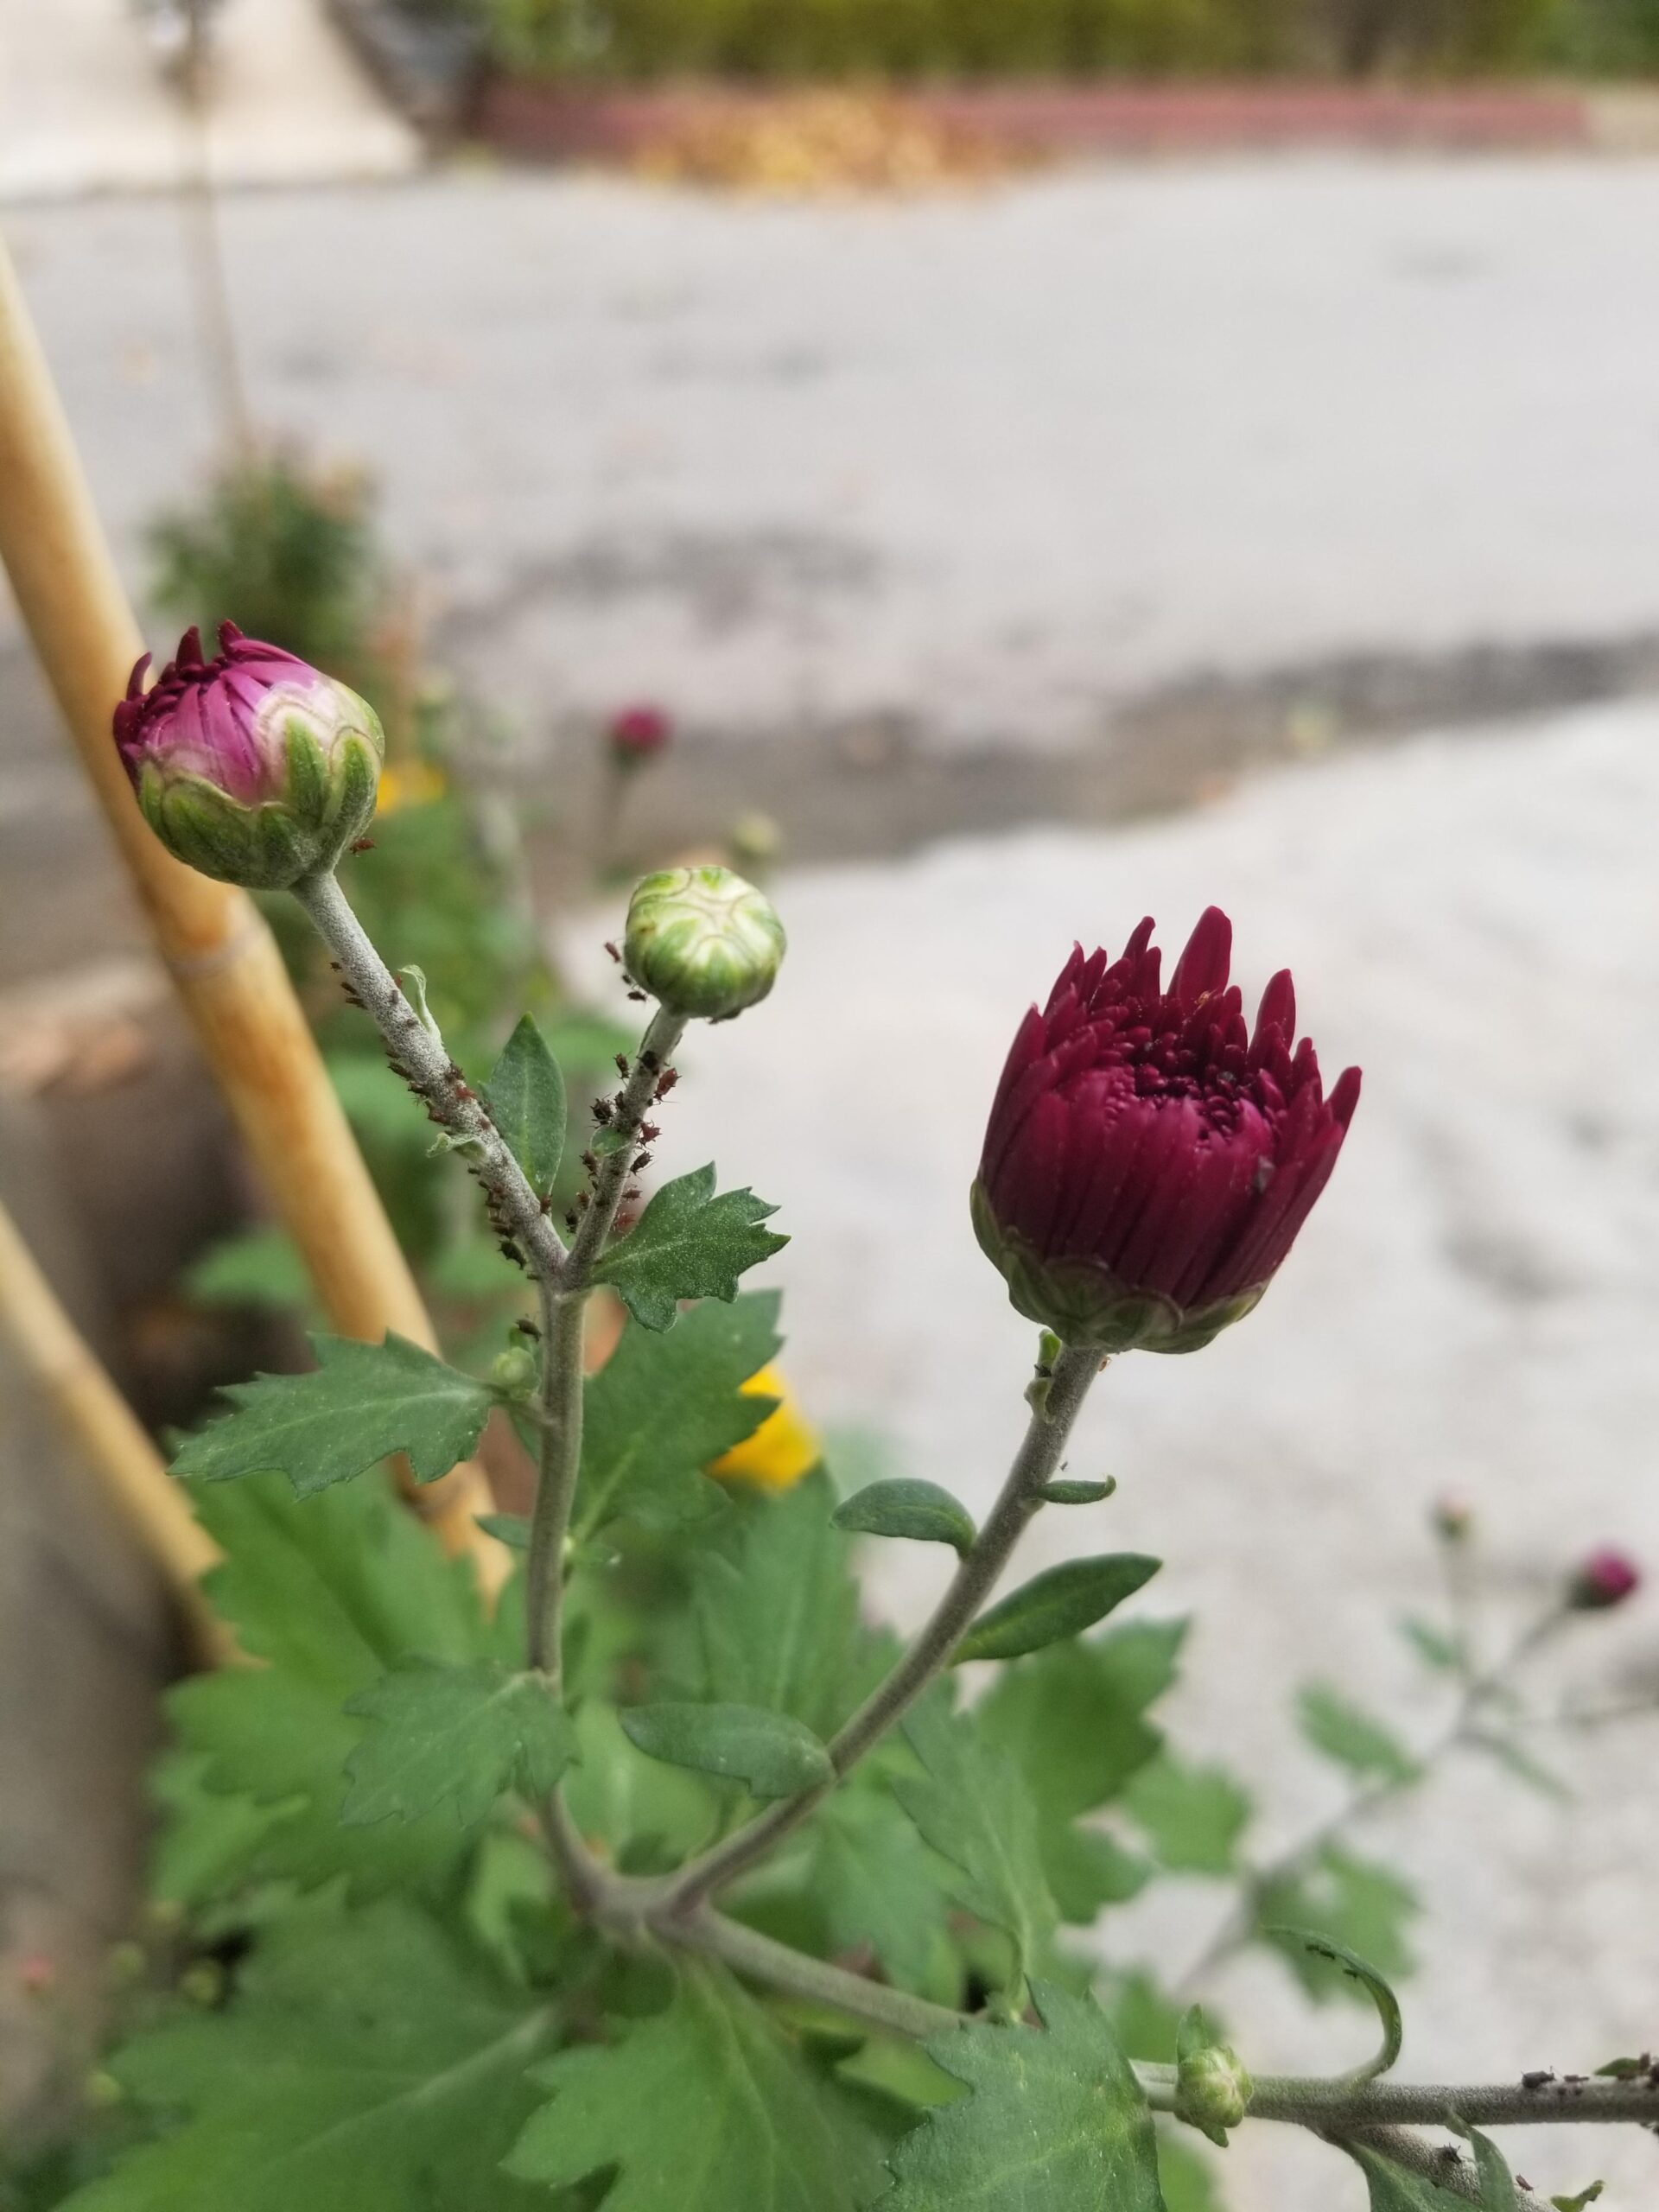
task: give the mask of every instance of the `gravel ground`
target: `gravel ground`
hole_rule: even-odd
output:
[[[1433,1599],[1427,1508],[1447,1491],[1470,1498],[1487,1534],[1493,1637],[1534,1609],[1564,1563],[1604,1538],[1625,1542],[1658,1571],[1659,1063],[1651,827],[1659,802],[1659,709],[1638,704],[1282,774],[1191,818],[1114,836],[1045,834],[943,847],[904,867],[796,873],[778,887],[792,949],[774,999],[700,1043],[657,1149],[664,1173],[709,1158],[780,1204],[791,1375],[827,1421],[871,1426],[896,1440],[904,1466],[985,1506],[1018,1430],[1029,1336],[973,1245],[963,1203],[992,1084],[1020,1008],[1046,986],[1073,936],[1117,942],[1144,910],[1177,942],[1211,899],[1235,917],[1239,971],[1255,985],[1287,962],[1326,1066],[1363,1062],[1367,1089],[1336,1178],[1262,1311],[1197,1359],[1130,1358],[1108,1376],[1088,1411],[1072,1471],[1115,1471],[1122,1488],[1109,1506],[1039,1523],[1032,1560],[1110,1543],[1166,1556],[1155,1604],[1199,1613],[1179,1714],[1187,1739],[1273,1781],[1261,1832],[1282,1840],[1333,1802],[1332,1783],[1295,1745],[1288,1702],[1310,1675],[1333,1676],[1423,1736],[1437,1723],[1392,1622]],[[1408,2006],[1408,2074],[1510,2077],[1526,2067],[1586,2068],[1655,2040],[1659,1942],[1649,1891],[1659,1721],[1605,1731],[1563,1752],[1583,1802],[1561,1808],[1469,1761],[1448,1772],[1413,1814],[1371,1835],[1420,1882],[1429,1905]],[[1369,2032],[1356,2015],[1320,2040],[1268,1962],[1232,1971],[1216,1988],[1255,2064],[1342,2064]],[[1231,2155],[1238,2212],[1347,2212],[1361,2189],[1293,2137],[1261,2129]],[[1659,1689],[1659,1595],[1580,1631],[1564,1662],[1586,1692]],[[1652,2144],[1516,2137],[1521,2170],[1556,2190],[1605,2172],[1629,2212],[1655,2201]],[[1116,1955],[1192,1955],[1223,1904],[1211,1885],[1174,1885],[1106,1934]],[[923,1606],[937,1562],[896,1545],[879,1562],[884,1599],[912,1617]],[[573,935],[572,957],[589,961],[609,917]]]

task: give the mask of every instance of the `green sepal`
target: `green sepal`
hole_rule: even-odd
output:
[[[997,1224],[983,1185],[976,1179],[970,1191],[970,1212],[977,1242],[1007,1281],[1010,1301],[1020,1313],[1054,1332],[1065,1344],[1113,1355],[1137,1349],[1174,1354],[1204,1349],[1225,1328],[1251,1312],[1266,1290],[1265,1283],[1190,1313],[1156,1294],[1127,1288],[1096,1261],[1072,1258],[1045,1261],[1025,1240]]]

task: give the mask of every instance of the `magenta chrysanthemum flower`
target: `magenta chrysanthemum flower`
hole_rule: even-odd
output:
[[[1592,1554],[1576,1570],[1569,1586],[1568,1602],[1575,1610],[1605,1610],[1625,1602],[1640,1587],[1641,1577],[1638,1568],[1626,1554],[1614,1548],[1602,1548]]]
[[[279,888],[334,863],[372,817],[385,741],[373,710],[353,692],[279,647],[248,639],[230,621],[219,629],[220,655],[206,659],[197,629],[188,630],[174,658],[147,692],[143,683],[150,656],[140,658],[112,718],[116,743],[148,821],[175,855],[203,873],[252,887]]]
[[[1294,1039],[1295,1000],[1287,971],[1269,982],[1252,1032],[1229,976],[1232,925],[1214,906],[1203,914],[1165,990],[1150,918],[1141,922],[1116,961],[1075,948],[1042,1011],[1031,1008],[1014,1041],[992,1107],[973,1204],[979,1241],[1007,1278],[1015,1307],[1075,1344],[1179,1351],[1197,1349],[1255,1305],[1285,1256],[1334,1166],[1360,1091],[1360,1071],[1348,1069],[1326,1098],[1312,1041]]]
[[[613,757],[621,766],[637,766],[666,749],[671,740],[673,725],[665,709],[648,702],[637,702],[622,708],[610,719],[607,737]]]

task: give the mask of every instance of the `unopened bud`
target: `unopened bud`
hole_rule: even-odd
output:
[[[665,751],[672,741],[672,723],[666,711],[653,703],[636,702],[625,707],[612,716],[606,734],[613,759],[624,769],[635,768]]]
[[[1201,2011],[1195,2005],[1184,2016],[1178,2031],[1175,2114],[1224,2148],[1229,2129],[1240,2125],[1247,2113],[1253,2087],[1249,2073],[1230,2047],[1213,2042]]]
[[[669,1011],[695,1018],[723,1020],[765,998],[772,987],[785,947],[785,931],[771,903],[753,886],[721,867],[707,865],[665,870],[644,878],[634,889],[628,912],[624,948],[627,972]]]
[[[114,709],[114,738],[147,821],[175,856],[203,874],[251,888],[281,889],[334,866],[372,821],[384,751],[381,728],[372,709],[353,692],[279,648],[243,637],[228,621],[219,627],[220,656],[207,661],[194,627],[149,692],[142,688],[147,655],[133,671],[126,698]]]
[[[757,810],[749,810],[739,816],[732,823],[728,840],[732,858],[738,867],[758,875],[775,865],[782,848],[784,834],[772,817]]]
[[[1626,1554],[1611,1548],[1592,1552],[1575,1570],[1568,1584],[1567,1603],[1574,1611],[1605,1611],[1626,1602],[1640,1586],[1641,1573]]]
[[[1431,1511],[1431,1522],[1435,1534],[1443,1542],[1457,1545],[1465,1541],[1472,1532],[1474,1518],[1472,1509],[1466,1500],[1455,1497],[1445,1497],[1436,1501]]]
[[[507,1396],[523,1396],[532,1389],[537,1381],[538,1365],[535,1355],[526,1347],[516,1344],[499,1353],[491,1364],[490,1379],[493,1388]]]

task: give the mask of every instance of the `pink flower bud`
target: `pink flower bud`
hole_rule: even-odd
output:
[[[150,690],[142,688],[148,654],[134,668],[127,695],[114,711],[115,740],[146,818],[175,856],[207,874],[254,888],[282,888],[334,864],[372,820],[385,746],[373,709],[348,689],[278,647],[245,638],[228,621],[219,627],[220,656],[204,660],[199,632],[192,627]]]
[[[1033,1007],[1015,1039],[993,1104],[972,1205],[981,1245],[1005,1275],[1015,1308],[1075,1344],[1117,1350],[1196,1351],[1257,1303],[1333,1169],[1359,1094],[1360,1071],[1350,1068],[1325,1098],[1312,1041],[1294,1042],[1294,994],[1287,972],[1268,984],[1253,1032],[1246,1026],[1239,988],[1229,984],[1231,924],[1213,906],[1200,918],[1165,991],[1150,918],[1142,922],[1116,963],[1076,947],[1041,1013]]]
[[[1591,1554],[1576,1569],[1569,1583],[1567,1602],[1574,1610],[1599,1611],[1621,1605],[1636,1592],[1641,1583],[1640,1571],[1627,1555],[1614,1548],[1604,1548]]]
[[[672,721],[664,709],[649,702],[634,702],[617,711],[607,726],[607,741],[612,755],[620,766],[636,767],[666,750],[672,739]]]
[[[58,1976],[56,1962],[46,1954],[30,1954],[20,1959],[16,1969],[17,1982],[22,1993],[31,1998],[40,1998],[50,1994],[56,1986]]]

